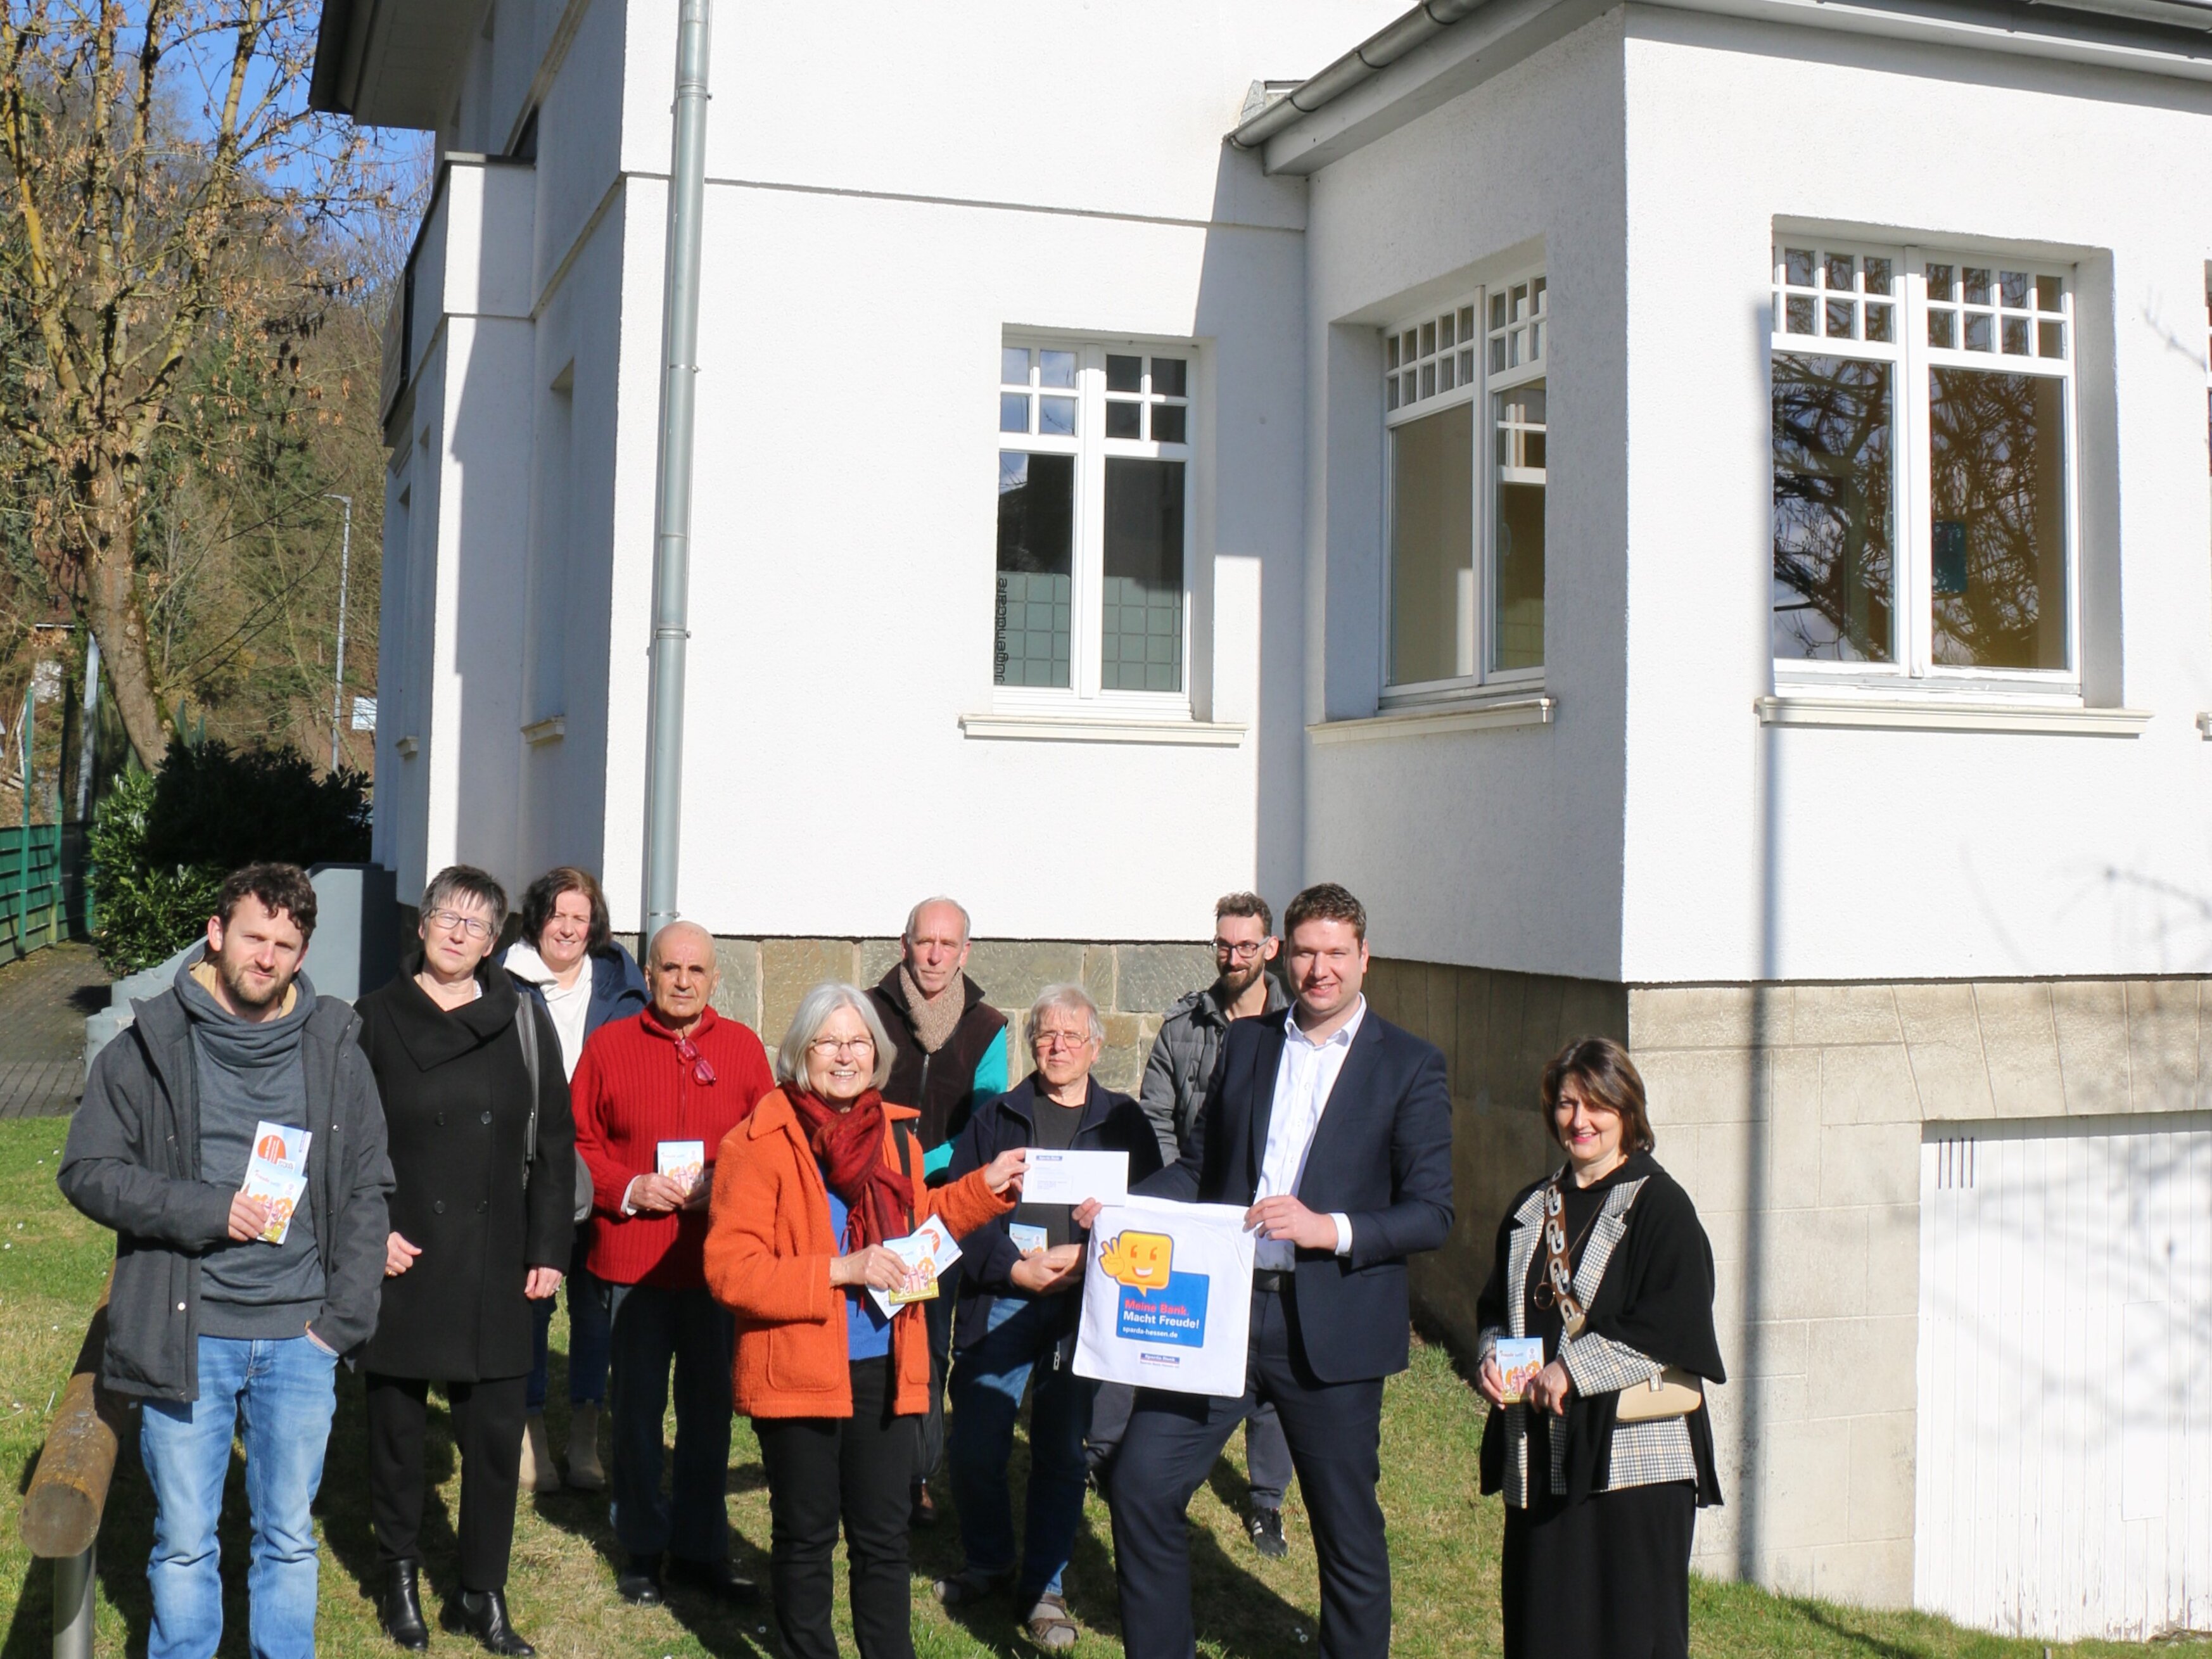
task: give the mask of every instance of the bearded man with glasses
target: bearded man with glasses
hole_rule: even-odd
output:
[[[650,1005],[638,1014],[604,1024],[587,1039],[572,1084],[579,1154],[592,1174],[596,1220],[588,1268],[603,1287],[611,1332],[610,1400],[613,1524],[629,1558],[616,1587],[633,1604],[659,1605],[669,1583],[726,1600],[751,1600],[757,1587],[731,1571],[724,1491],[732,1425],[732,1320],[707,1290],[702,1263],[717,1152],[725,1136],[775,1086],[761,1040],[748,1026],[719,1015],[710,1004],[719,978],[712,936],[696,923],[678,921],[653,936],[644,966]],[[672,1498],[661,1497],[662,1429],[673,1364],[677,1430]]]

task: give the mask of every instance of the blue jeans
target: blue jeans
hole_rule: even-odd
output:
[[[667,1553],[692,1562],[721,1563],[728,1555],[726,1486],[732,1419],[733,1319],[704,1288],[673,1290],[653,1286],[605,1285],[611,1335],[612,1522],[623,1547],[635,1556]],[[676,1425],[672,1500],[661,1495],[662,1429],[673,1362]]]
[[[994,1303],[984,1336],[957,1353],[951,1379],[952,1413],[948,1460],[968,1568],[975,1573],[1001,1573],[1015,1565],[1015,1545],[1006,1474],[1024,1393],[1033,1382],[1024,1551],[1015,1601],[1023,1611],[1039,1595],[1059,1593],[1081,1517],[1086,1472],[1084,1446],[1096,1384],[1052,1362],[1064,1325],[1064,1298],[1001,1297]]]
[[[251,1340],[202,1335],[198,1338],[198,1399],[190,1404],[149,1400],[142,1410],[141,1459],[157,1503],[153,1545],[147,1570],[154,1611],[147,1659],[207,1659],[217,1650],[223,1624],[217,1526],[234,1430],[243,1419],[246,1493],[251,1512],[249,1649],[254,1659],[313,1659],[318,1593],[318,1546],[309,1509],[320,1481],[335,1401],[334,1357],[306,1337]]]
[[[611,1339],[604,1295],[586,1266],[589,1253],[587,1228],[579,1228],[562,1287],[569,1312],[568,1395],[571,1405],[605,1403]],[[550,1297],[531,1302],[533,1321],[532,1367],[526,1384],[526,1413],[542,1412],[549,1389],[549,1337],[556,1297]]]

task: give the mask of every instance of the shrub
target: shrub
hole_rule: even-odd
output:
[[[254,745],[239,751],[212,739],[194,746],[173,739],[158,772],[131,771],[118,781],[97,815],[88,849],[96,922],[94,941],[110,971],[120,976],[159,963],[203,930],[222,881],[231,870],[258,859],[301,864],[363,861],[369,850],[368,785],[364,774],[343,770],[318,777],[313,764],[294,748]]]

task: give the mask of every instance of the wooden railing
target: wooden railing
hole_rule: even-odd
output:
[[[124,1415],[120,1404],[98,1386],[108,1320],[108,1289],[103,1289],[23,1499],[21,1528],[33,1556],[54,1561],[52,1654],[55,1659],[89,1659],[93,1652],[96,1541],[119,1447]]]

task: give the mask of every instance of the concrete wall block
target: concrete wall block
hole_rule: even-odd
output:
[[[711,1001],[717,1012],[757,1030],[762,1022],[761,1000],[762,982],[761,947],[758,941],[718,938],[714,941],[718,979]]]
[[[1080,982],[1103,1013],[1119,1009],[1116,999],[1116,961],[1120,951],[1114,945],[1091,945],[1085,949]]]
[[[1814,1207],[1820,1203],[1821,1051],[1810,1048],[1793,1048],[1771,1052],[1765,1073],[1765,1152],[1767,1176],[1762,1203],[1771,1210]]]
[[[1911,1316],[1815,1320],[1808,1324],[1808,1407],[1814,1417],[1855,1417],[1878,1412],[1912,1413],[1916,1400],[1917,1320]]]
[[[1655,1048],[1638,1044],[1634,1050],[1637,1066],[1645,1082],[1648,1109],[1656,1130],[1668,1126],[1748,1121],[1754,1116],[1758,1061],[1752,1050],[1742,1048]]]
[[[2057,981],[2050,988],[2067,1114],[2092,1115],[2127,1111],[2130,1107],[2128,1020],[2125,992],[2120,982],[2106,981]]]
[[[1629,988],[1627,1012],[1632,1037],[1639,1048],[1740,1048],[1762,1039],[1770,1043],[1790,1040],[1787,1030],[1775,1030],[1773,1016],[1779,1013],[1786,1027],[1789,1004],[1786,992],[1779,997],[1762,995],[1761,988],[1735,985],[1713,986],[1650,986]]]
[[[1759,1535],[1775,1550],[1849,1542],[1848,1504],[1838,1499],[1849,1490],[1851,1454],[1851,1425],[1848,1419],[1816,1419],[1774,1426],[1760,1437],[1766,1454],[1759,1483]]]
[[[1709,1391],[1717,1449],[1717,1462],[1724,1468],[1732,1461],[1738,1466],[1738,1476],[1754,1440],[1764,1445],[1778,1428],[1808,1421],[1807,1381],[1802,1375],[1775,1375],[1736,1379]],[[1723,1358],[1733,1365],[1736,1356],[1724,1352]],[[1736,1501],[1736,1492],[1723,1493],[1730,1503]]]
[[[1748,1211],[1761,1195],[1753,1165],[1755,1158],[1763,1158],[1763,1126],[1741,1122],[1701,1125],[1679,1131],[1670,1138],[1670,1146],[1679,1146],[1687,1139],[1691,1148],[1686,1171],[1680,1164],[1670,1166],[1689,1192],[1701,1215],[1710,1211],[1741,1212]]]
[[[1912,1541],[1908,1538],[1819,1547],[1813,1551],[1813,1577],[1808,1593],[1820,1599],[1872,1607],[1904,1608],[1911,1605],[1914,1562]]]
[[[1923,1111],[1906,1048],[1900,1043],[1823,1047],[1821,1050],[1821,1121],[1825,1124],[1919,1123]]]
[[[1749,1324],[1738,1347],[1724,1350],[1723,1358],[1730,1374],[1730,1388],[1757,1379],[1805,1376],[1808,1364],[1811,1322],[1804,1320],[1775,1319]],[[1812,1409],[1809,1395],[1802,1402],[1808,1412]]]
[[[1942,1042],[1908,1044],[1906,1052],[1921,1117],[1927,1120],[1976,1120],[1994,1117],[1997,1112],[1990,1087],[1989,1068],[1978,1039],[1968,1044]]]
[[[1995,1111],[1998,1117],[2033,1117],[2063,1115],[2066,1106],[2049,984],[2041,982],[1978,982],[1973,988]]]
[[[1916,1419],[1910,1407],[1905,1409],[1856,1417],[1852,1419],[1852,1459],[1849,1501],[1850,1533],[1855,1542],[1888,1540],[1911,1540],[1915,1519]]]
[[[1802,1210],[1771,1212],[1753,1231],[1748,1259],[1756,1294],[1753,1310],[1756,1316],[1809,1318],[1851,1317],[1864,1313],[1867,1301],[1868,1212],[1860,1208]]]
[[[1042,988],[1057,982],[1082,982],[1085,945],[1059,941],[980,940],[973,945],[967,972],[982,988],[990,1004],[1010,1014],[1026,1010]]]
[[[815,984],[829,980],[851,981],[857,972],[855,943],[850,939],[773,939],[761,941],[758,947],[761,1010],[759,1036],[772,1054],[777,1046],[801,997]]]
[[[1210,945],[1199,944],[1126,944],[1116,947],[1117,966],[1116,1006],[1124,1012],[1160,1014],[1183,995],[1212,983],[1217,976],[1217,966]]]
[[[2197,981],[2133,981],[2124,986],[2128,1032],[2131,1109],[2137,1111],[2187,1110],[2195,1108],[2199,1073],[2198,1033],[2200,985]]]
[[[1887,1206],[1916,1202],[1918,1194],[1920,1128],[1917,1123],[1832,1125],[1823,1127],[1820,1200],[1826,1206],[1873,1205]]]
[[[1905,1040],[1908,1045],[1942,1043],[1965,1045],[1978,1048],[1981,1033],[1972,985],[1955,982],[1901,984],[1892,987],[1894,1004]]]
[[[1892,989],[1887,985],[1836,985],[1800,984],[1792,988],[1793,1027],[1791,1041],[1797,1044],[1893,1043],[1903,1041],[1903,1031]]]
[[[858,945],[857,983],[865,988],[878,984],[902,959],[902,946],[898,938],[861,939]]]
[[[1871,1207],[1868,1212],[1867,1312],[1870,1315],[1916,1316],[1918,1308],[1919,1256],[1918,1211],[1917,1203]]]
[[[1748,1212],[1716,1209],[1703,1201],[1697,1201],[1698,1218],[1705,1230],[1717,1262],[1737,1262],[1744,1260],[1748,1233]]]

